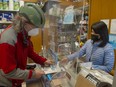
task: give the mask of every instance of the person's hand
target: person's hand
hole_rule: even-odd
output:
[[[45,74],[45,72],[41,70],[35,70],[35,78],[39,78]]]
[[[54,61],[53,60],[49,60],[49,59],[45,61],[44,64],[49,65],[53,65],[54,63]]]
[[[68,58],[64,58],[59,62],[62,64],[68,63]]]

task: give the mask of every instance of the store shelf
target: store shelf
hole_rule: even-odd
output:
[[[81,20],[82,12],[81,10],[83,10],[83,2],[74,2],[62,0],[57,0],[60,1],[60,3],[56,3],[59,5],[57,5],[58,7],[56,8],[62,9],[62,10],[59,16],[54,16],[48,13],[46,13],[46,17],[49,28],[47,28],[46,33],[44,31],[43,36],[43,43],[46,48],[50,48],[54,50],[55,51],[59,50],[58,49],[58,45],[67,43],[70,44],[71,47],[69,48],[71,52],[73,52],[77,50],[75,47],[75,42],[78,41],[81,39],[77,40],[79,39],[77,38],[80,34],[81,31],[83,35],[83,32],[85,33],[86,27],[89,25],[87,24],[82,24],[84,25],[79,24]],[[68,6],[70,6],[73,5],[74,7],[74,11],[75,13],[73,22],[74,20],[75,24],[64,24],[65,11]],[[81,30],[80,26],[84,28],[84,29],[82,32],[82,28]],[[87,10],[89,6],[85,6],[85,10],[87,7]],[[83,17],[85,20],[85,16],[86,16],[84,13]],[[77,13],[79,14],[76,14]]]
[[[68,32],[64,31],[63,33],[63,31],[59,31],[58,34],[70,34],[75,33],[76,29],[75,31],[66,31]]]
[[[22,1],[26,2],[30,3],[28,2],[32,3],[36,3],[41,0],[24,0]]]
[[[0,33],[2,33],[4,29],[0,29]]]
[[[0,10],[2,12],[18,12],[20,10]]]
[[[58,43],[70,43],[72,41],[58,41]]]
[[[81,7],[83,4],[83,2],[74,2],[62,0],[59,1],[61,2],[60,5],[63,6],[67,6],[72,5],[76,7]]]
[[[56,24],[51,24],[48,26],[53,27],[58,27],[58,25]]]
[[[12,22],[11,21],[5,22],[1,22],[0,20],[0,24],[11,24]]]
[[[89,5],[85,5],[87,6],[84,6],[85,11],[86,10],[90,9],[89,8]],[[83,9],[83,7],[79,7],[78,9],[80,10],[84,10]]]

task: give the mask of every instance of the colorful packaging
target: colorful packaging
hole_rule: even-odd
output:
[[[3,8],[4,10],[8,10],[9,6],[9,4],[8,6],[9,0],[3,0]]]
[[[0,0],[0,10],[4,9],[3,8],[3,4],[2,0]]]
[[[8,13],[4,13],[4,18],[7,22],[9,18],[9,14]]]
[[[9,10],[14,10],[14,1],[13,0],[9,0]]]
[[[4,29],[8,27],[6,26],[8,25],[4,24],[2,25],[2,29]]]
[[[0,21],[2,21],[3,14],[1,12],[0,15]]]
[[[14,0],[14,10],[19,10],[20,5],[18,0]]]
[[[13,17],[13,13],[8,13],[8,21],[12,21]]]
[[[2,29],[2,24],[0,24],[0,29]]]
[[[12,21],[13,17],[13,13],[7,12],[8,13],[4,13],[4,17],[6,20],[7,21]]]

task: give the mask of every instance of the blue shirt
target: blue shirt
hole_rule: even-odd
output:
[[[76,52],[72,54],[67,56],[68,60],[72,60],[76,58],[80,58],[84,55],[86,54],[86,61],[88,62],[92,62],[93,65],[92,66],[93,68],[98,69],[105,70],[103,71],[110,72],[111,71],[114,65],[114,51],[111,45],[108,43],[103,47],[98,47],[98,45],[102,42],[97,42],[93,44],[92,41],[93,40],[88,40],[80,50],[79,52]]]

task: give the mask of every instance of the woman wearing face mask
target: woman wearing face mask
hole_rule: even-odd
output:
[[[92,68],[95,69],[99,69],[103,70],[107,72],[110,72],[112,70],[114,63],[114,52],[112,47],[109,43],[109,39],[107,26],[104,22],[100,21],[101,22],[97,22],[93,24],[92,23],[91,30],[92,28],[91,38],[92,39],[88,40],[80,50],[79,52],[76,52],[72,54],[67,56],[67,58],[63,58],[61,62],[67,62],[76,58],[80,58],[84,55],[86,55],[86,61],[88,62],[92,62]]]
[[[52,61],[48,60],[47,59],[40,56],[34,52],[31,41],[30,40],[30,36],[34,36],[38,34],[38,28],[44,26],[45,22],[44,14],[38,5],[28,4],[29,5],[22,6],[19,11],[19,13],[14,19],[12,25],[11,25],[6,29],[4,30],[0,36],[0,87],[20,87],[22,82],[28,79],[35,78],[40,78],[44,73],[45,75],[44,71],[38,70],[28,70],[26,69],[27,57],[31,58],[33,61],[37,63],[42,65],[47,64],[52,64]]]

